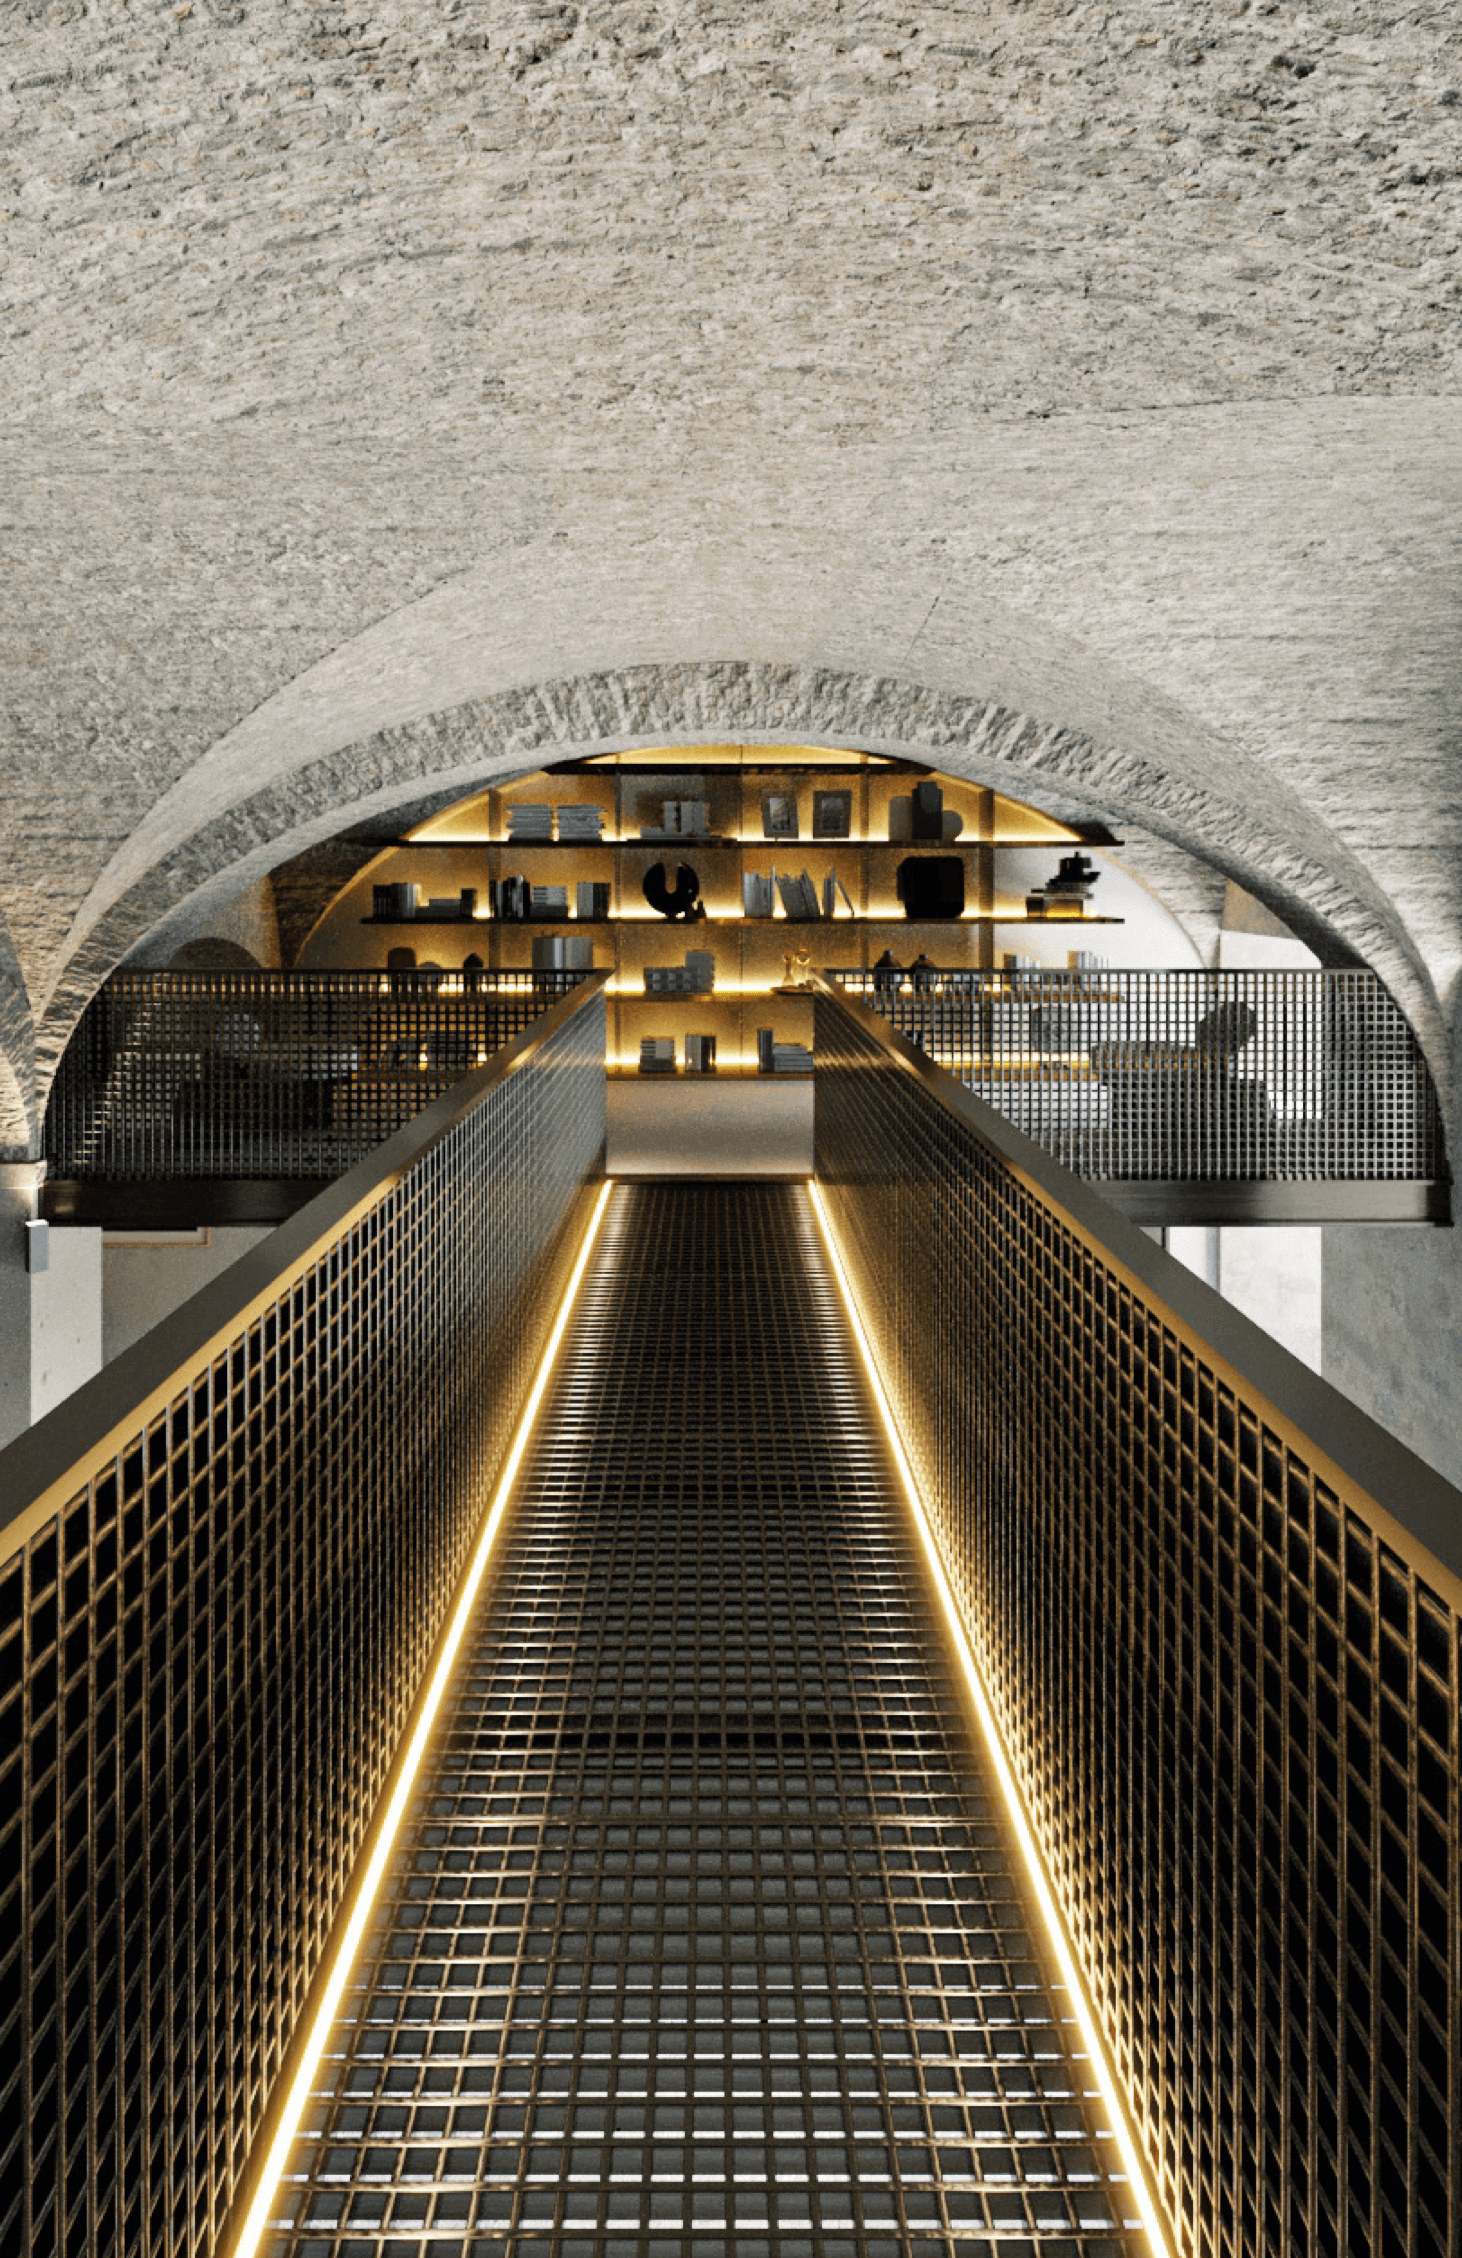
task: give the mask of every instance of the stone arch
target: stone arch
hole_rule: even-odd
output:
[[[907,678],[767,662],[714,660],[605,669],[500,691],[370,734],[282,774],[184,836],[96,912],[83,929],[38,1030],[40,1081],[45,1088],[81,1010],[111,969],[171,911],[236,886],[349,823],[454,784],[463,789],[577,754],[696,740],[764,743],[827,742],[913,756],[1051,809],[1135,823],[1239,881],[1333,961],[1364,961],[1379,971],[1408,1013],[1444,1087],[1451,1047],[1433,983],[1393,905],[1309,807],[1255,762],[1233,749],[1222,763],[1119,743],[970,694]]]

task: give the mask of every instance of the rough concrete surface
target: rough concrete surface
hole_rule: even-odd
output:
[[[1459,618],[1462,24],[1441,7],[1402,16],[1351,0],[1321,13],[1271,0],[947,6],[912,14],[851,4],[332,6],[32,2],[0,25],[0,676],[0,913],[0,1140],[22,1146],[74,1016],[105,971],[196,890],[248,880],[407,793],[634,736],[847,734],[1080,803],[1216,866],[1332,952],[1362,955],[1394,983],[1451,1094],[1462,955]]]

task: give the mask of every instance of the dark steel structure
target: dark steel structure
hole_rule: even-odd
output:
[[[910,1453],[1066,1912],[1093,1982],[1181,2248],[1208,2258],[1273,2258],[1278,2251],[1445,2258],[1462,2246],[1462,2003],[1457,1770],[1462,1496],[1383,1434],[872,1013],[824,985],[817,1002],[816,1160]]]
[[[518,1489],[490,1602],[480,1604],[340,2027],[323,2061],[295,2169],[282,2188],[268,2258],[374,2258],[414,2249],[606,2258],[778,2252],[780,2258],[938,2258],[1006,2249],[1119,2258],[1130,2200],[1065,2000],[1047,1985],[998,1805],[945,1668],[910,1522],[801,1186],[618,1186]]]
[[[6,1524],[0,1540],[0,2128],[0,2249],[82,2258],[110,2251],[201,2258],[217,2246],[442,1619],[536,1363],[604,1157],[603,977],[557,1008],[0,1457]]]
[[[61,1060],[47,1110],[44,1142],[50,1176],[70,1182],[138,1183],[230,1179],[327,1179],[352,1166],[518,1035],[588,976],[563,971],[243,972],[123,971],[115,972],[93,998]]]
[[[939,971],[932,967],[915,975],[846,970],[828,974],[1075,1173],[1094,1181],[1139,1221],[1447,1220],[1447,1199],[1440,1113],[1428,1067],[1408,1023],[1377,977],[1369,971]]]

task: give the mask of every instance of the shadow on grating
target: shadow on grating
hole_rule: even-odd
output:
[[[278,2258],[492,2257],[531,2250],[605,2258],[691,2252],[698,2258],[950,2257],[1118,2258],[1136,2244],[1112,2143],[1069,2017],[1036,1958],[1027,1908],[944,1665],[899,1495],[802,1188],[743,1185],[618,1186],[519,1488],[490,1603],[483,1607],[314,2101],[267,2247]]]

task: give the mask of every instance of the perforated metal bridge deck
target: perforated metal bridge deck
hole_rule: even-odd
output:
[[[912,1536],[804,1190],[734,1185],[617,1187],[484,1604],[416,1805],[265,2246],[281,2258],[546,2251],[590,2258],[989,2253],[1116,2258],[1138,2244],[1121,2222],[1132,2206],[1068,2013],[1036,1961],[1029,1913],[935,1635]]]

